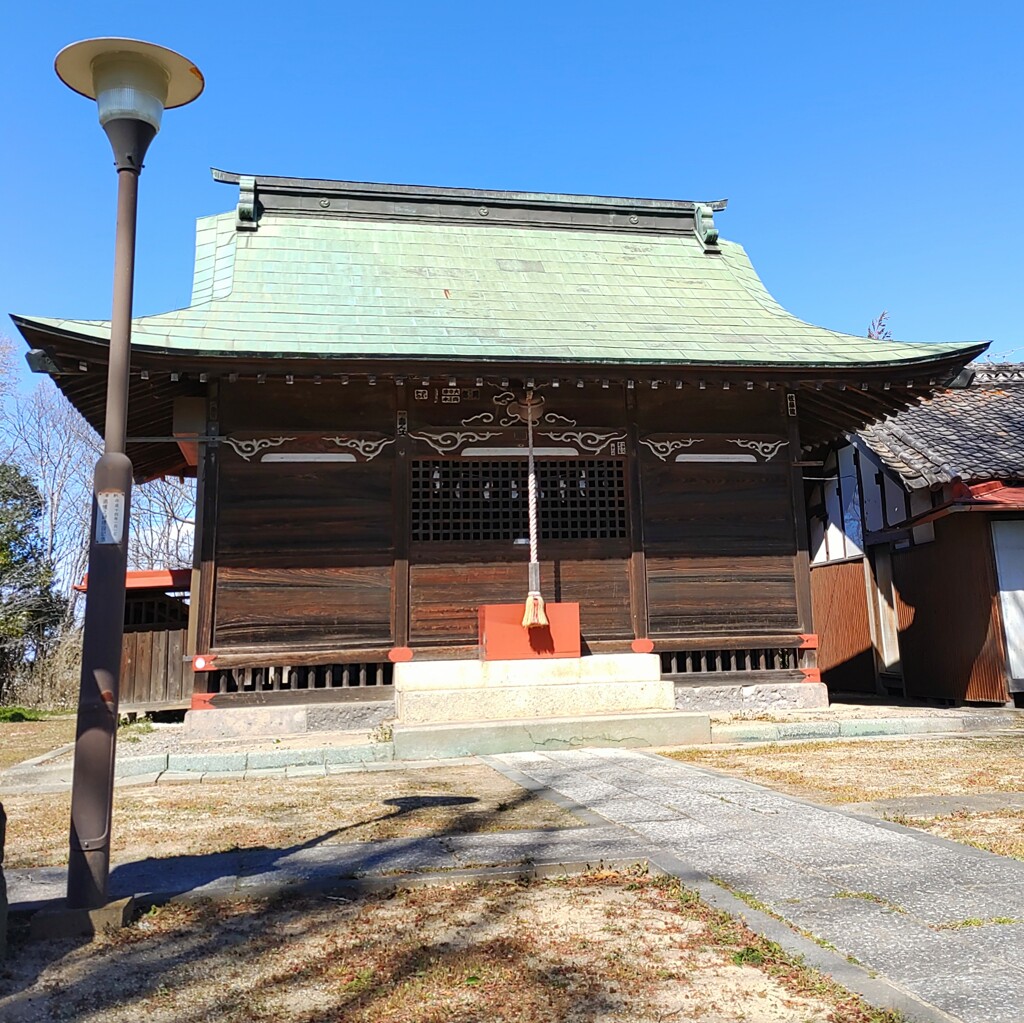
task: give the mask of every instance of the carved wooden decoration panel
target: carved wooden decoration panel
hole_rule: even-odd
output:
[[[661,462],[726,464],[731,463],[764,464],[768,463],[785,464],[787,458],[779,453],[788,447],[788,441],[783,438],[761,435],[738,435],[722,434],[685,436],[666,434],[650,434],[640,438],[639,443]]]
[[[281,463],[361,463],[373,461],[387,448],[395,443],[395,438],[374,434],[335,434],[327,435],[252,437],[229,435],[223,438],[223,443],[241,459],[252,464]]]

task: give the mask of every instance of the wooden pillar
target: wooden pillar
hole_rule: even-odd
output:
[[[197,532],[195,548],[190,616],[190,633],[194,614],[195,621],[193,654],[210,652],[213,641],[214,607],[214,593],[216,570],[216,539],[218,508],[219,444],[215,439],[202,445],[199,470],[202,497],[201,508],[197,506],[196,518]],[[207,437],[217,437],[219,433],[218,387],[214,382],[210,387],[208,396]],[[196,672],[193,692],[206,694],[209,676],[204,672]],[[195,581],[198,573],[198,587]]]
[[[408,437],[408,391],[406,383],[396,383],[395,460],[392,496],[394,510],[393,529],[394,562],[392,592],[392,628],[394,645],[398,647],[408,647],[410,636],[410,573],[409,569],[410,515],[410,441]]]
[[[639,430],[637,422],[637,410],[636,391],[627,388],[625,392],[625,407],[627,427],[627,462],[629,501],[630,555],[629,577],[632,626],[635,639],[647,639],[649,634],[646,561],[643,530],[643,507],[639,444]]]
[[[806,505],[802,467],[797,464],[801,459],[801,447],[798,416],[798,394],[794,391],[785,394],[784,414],[787,427],[790,480],[795,548],[793,563],[797,608],[798,630],[804,634],[813,633],[809,547]],[[800,667],[813,668],[817,661],[815,649],[806,649],[801,651]]]

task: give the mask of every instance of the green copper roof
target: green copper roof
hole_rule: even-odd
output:
[[[710,251],[695,231],[667,233],[488,222],[482,218],[453,223],[451,216],[365,219],[321,215],[312,202],[312,211],[268,209],[247,225],[233,213],[198,220],[192,304],[184,309],[136,319],[133,344],[161,350],[275,356],[604,361],[628,363],[842,366],[912,363],[961,351],[964,345],[897,343],[847,335],[805,323],[783,309],[766,290],[741,246],[721,241],[720,252]],[[30,322],[100,339],[108,337],[108,322],[33,318]]]

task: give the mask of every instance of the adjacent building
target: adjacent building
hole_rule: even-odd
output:
[[[922,403],[871,425],[831,446],[810,497],[813,593],[823,675],[832,690],[865,693],[878,692],[951,702],[1020,702],[1024,689],[1024,364],[980,364],[965,371],[953,384]]]

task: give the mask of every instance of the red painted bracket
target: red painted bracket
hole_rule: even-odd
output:
[[[192,659],[192,668],[194,672],[205,672],[215,670],[216,655],[212,654],[197,654]]]
[[[812,683],[821,683],[821,671],[817,668],[802,668],[799,669],[804,677],[802,681]]]
[[[191,703],[191,710],[213,709],[211,700],[218,694],[210,693],[193,693]]]
[[[800,634],[799,636],[800,642],[797,648],[800,649],[813,649],[815,650],[819,648],[818,634]]]

